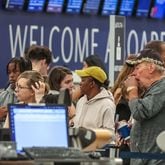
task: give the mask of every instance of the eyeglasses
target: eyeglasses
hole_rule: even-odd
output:
[[[28,89],[32,89],[31,88],[19,85],[16,85],[15,91],[16,90]]]

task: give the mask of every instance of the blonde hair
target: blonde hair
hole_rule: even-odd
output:
[[[33,70],[29,70],[31,71],[26,71],[20,74],[18,78],[17,77],[17,81],[21,78],[29,79],[28,80],[27,85],[30,89],[33,84],[34,88],[36,86],[35,83],[41,81],[39,82],[44,82],[45,84],[45,93],[46,95],[49,91],[49,86],[45,81],[44,77],[37,71]]]
[[[127,76],[133,72],[134,68],[134,67],[129,65],[125,63],[124,64],[116,79],[114,83],[114,85],[111,89],[112,94],[114,94],[118,87],[119,89],[121,87],[123,82],[127,77]],[[132,60],[136,59],[136,55],[132,54],[130,55],[129,55],[127,59]]]

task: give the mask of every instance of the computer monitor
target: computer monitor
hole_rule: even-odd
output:
[[[101,11],[102,15],[112,15],[110,14],[115,15],[116,13],[118,4],[118,0],[104,0],[103,6],[102,9],[102,13]]]
[[[66,13],[79,13],[77,14],[81,13],[83,2],[83,0],[68,0],[66,8]]]
[[[165,1],[163,0],[155,0],[154,3],[154,4],[151,10],[150,17],[153,18],[161,19],[165,18]]]
[[[139,0],[137,5],[136,12],[136,16],[141,17],[147,17],[149,14],[150,9],[151,5],[151,0],[146,0],[148,1],[143,0]]]
[[[63,11],[64,5],[65,0],[48,0],[46,8],[46,12],[53,13],[61,13]]]
[[[131,16],[133,13],[135,5],[135,0],[121,0],[121,3],[119,11],[119,15],[127,16]]]
[[[24,0],[7,0],[5,3],[5,8],[11,10],[22,10],[24,6]]]
[[[83,8],[83,13],[88,14],[98,14],[100,6],[101,0],[86,0],[86,3],[84,3]]]
[[[11,136],[11,140],[17,144],[17,151],[20,152],[23,148],[24,147],[31,147],[35,146],[44,147],[67,147],[69,146],[68,141],[68,111],[66,106],[64,105],[50,105],[38,104],[34,105],[20,104],[10,104],[8,105],[9,113],[9,120]]]
[[[40,12],[44,10],[44,5],[45,7],[46,0],[29,0],[28,4],[27,5],[27,9],[25,10],[32,12]]]

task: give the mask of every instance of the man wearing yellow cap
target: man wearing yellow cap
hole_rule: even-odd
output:
[[[74,119],[74,123],[75,127],[95,128],[105,128],[109,129],[114,130],[114,122],[115,106],[113,97],[111,93],[104,88],[102,87],[104,83],[107,78],[106,73],[99,67],[93,66],[82,70],[76,70],[76,73],[81,77],[82,81],[81,80],[80,87],[81,91],[84,96],[80,98],[78,102],[77,101],[76,111],[76,115]]]

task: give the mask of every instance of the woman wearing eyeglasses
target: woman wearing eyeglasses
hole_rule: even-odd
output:
[[[49,90],[48,85],[46,84],[44,79],[42,75],[38,72],[33,70],[34,71],[26,71],[21,74],[20,75],[17,80],[15,91],[16,96],[19,102],[22,103],[26,103],[24,104],[31,103],[35,103],[40,102],[41,98],[42,100],[43,95],[47,94]]]
[[[49,87],[45,81],[42,75],[37,71],[32,70],[30,71],[26,71],[20,74],[17,79],[16,83],[15,92],[16,98],[17,96],[18,103],[28,104],[29,103],[36,103],[40,102],[40,101],[44,95],[48,93],[49,89]],[[10,127],[9,126],[8,119],[8,115],[7,117],[4,126],[6,128]]]

